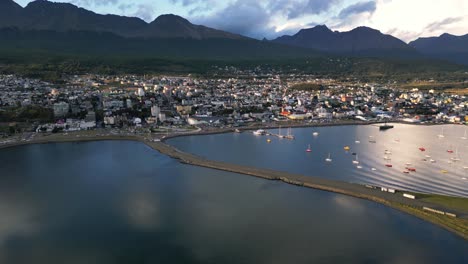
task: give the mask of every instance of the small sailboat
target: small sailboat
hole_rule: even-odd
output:
[[[356,153],[355,160],[352,161],[353,164],[359,164],[358,157],[358,156]]]
[[[451,158],[451,160],[455,162],[460,161],[460,159],[458,155],[458,146],[456,149],[456,156]]]
[[[350,147],[349,146],[345,146],[344,149],[345,151],[349,151],[350,149]]]
[[[306,152],[311,152],[312,151],[309,143],[307,150],[306,148]]]
[[[285,138],[290,139],[294,139],[294,137],[291,132],[291,128],[289,126],[287,134],[285,137]]]
[[[423,147],[419,147],[419,150],[423,152],[427,150]]]
[[[362,169],[362,166],[358,165],[355,167],[358,169]]]
[[[375,168],[371,168],[372,171],[377,171],[377,169]]]
[[[444,129],[442,126],[441,132],[442,133],[437,136],[440,138],[445,138],[444,133]]]
[[[392,164],[385,164],[386,167],[393,167]]]
[[[271,143],[271,139],[268,138],[267,141],[267,143]]]
[[[385,155],[384,158],[384,160],[391,160],[391,158]]]
[[[430,159],[431,164],[432,163],[436,163],[436,160],[432,159]]]
[[[358,144],[362,143],[358,140],[355,140],[356,145],[357,144]]]
[[[329,152],[327,159],[326,157],[325,161],[328,162],[332,162],[331,155]]]
[[[314,136],[318,136],[320,134],[317,132],[313,132],[312,135]]]
[[[373,136],[369,136],[369,138],[368,142],[371,143],[376,143],[376,141],[374,137]]]
[[[408,174],[409,174],[409,171],[408,170],[404,170],[403,173]]]
[[[405,163],[405,165],[406,165],[408,166],[413,164],[409,163]]]
[[[448,173],[448,171],[446,170],[440,170],[441,173],[444,174]]]
[[[464,134],[461,138],[462,140],[466,140],[467,138],[467,129],[465,128]]]

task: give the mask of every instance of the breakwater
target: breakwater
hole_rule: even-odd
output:
[[[383,204],[411,214],[438,225],[467,239],[468,239],[468,229],[466,223],[468,216],[468,212],[458,210],[416,199],[409,199],[404,197],[402,192],[396,191],[395,193],[383,191],[381,187],[377,186],[364,185],[321,178],[316,175],[306,176],[292,173],[252,167],[217,161],[210,160],[199,156],[184,152],[164,142],[164,139],[160,141],[140,135],[115,135],[97,136],[99,135],[75,136],[58,134],[45,137],[36,138],[30,141],[16,142],[4,145],[0,145],[0,149],[10,147],[21,145],[46,143],[63,142],[88,141],[111,140],[129,140],[142,142],[153,149],[161,153],[178,160],[183,163],[198,166],[242,174],[257,177],[268,180],[278,181],[302,187],[337,193],[369,200]],[[448,213],[447,215],[455,215],[461,221],[465,221],[461,225],[461,231],[456,229],[442,221],[436,221],[430,216],[419,213],[424,207]]]

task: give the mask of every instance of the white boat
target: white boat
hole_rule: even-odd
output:
[[[356,144],[360,144],[361,142],[358,140],[355,141]]]
[[[294,139],[294,137],[291,133],[291,128],[288,128],[288,131],[286,136],[284,136],[284,138],[289,139]]]
[[[429,155],[425,155],[426,158],[431,158],[431,156]]]
[[[377,169],[375,168],[371,168],[372,171],[377,171]]]
[[[313,134],[312,132],[313,136],[318,136],[320,134],[317,132],[313,132]]]
[[[432,159],[430,159],[431,164],[432,163],[436,163],[436,160]]]
[[[468,166],[464,166],[463,169],[468,170]]]
[[[376,143],[376,141],[373,136],[369,136],[369,138],[368,142],[371,143]]]
[[[358,165],[355,167],[358,169],[362,169],[362,166]]]
[[[456,156],[452,158],[450,159],[455,162],[460,161],[460,159],[458,155],[458,146],[456,149]]]
[[[410,163],[406,163],[404,164],[408,166],[409,165],[413,165]]]
[[[332,162],[331,156],[329,152],[327,159],[326,157],[325,161],[328,162]]]
[[[352,161],[353,164],[359,164],[358,157],[358,156],[356,153],[355,160]]]
[[[442,133],[437,136],[440,138],[445,138],[444,133],[444,129],[442,126],[441,132]]]
[[[235,129],[234,132],[236,133],[240,133],[242,132],[238,129]]]
[[[461,139],[466,140],[467,138],[467,131],[465,127],[464,135],[461,137]]]
[[[254,131],[253,134],[256,135],[265,135],[266,133],[266,131],[262,129],[261,129]]]

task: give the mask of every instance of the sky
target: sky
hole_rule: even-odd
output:
[[[271,39],[283,35],[291,35],[303,28],[308,28],[317,25],[327,25],[331,30],[347,31],[359,26],[368,26],[399,38],[406,42],[422,37],[438,36],[444,33],[459,35],[468,34],[468,0],[462,0],[151,0],[58,0],[54,2],[68,2],[101,14],[113,14],[139,17],[145,21],[150,22],[160,15],[169,13],[179,15],[186,18],[195,24],[199,24],[259,39],[266,38]],[[19,4],[24,6],[32,1],[26,0],[14,0]]]

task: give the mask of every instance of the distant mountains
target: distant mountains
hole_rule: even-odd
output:
[[[194,25],[187,20],[181,17],[173,15],[162,15],[149,24],[138,18],[113,15],[101,15],[68,3],[56,3],[43,0],[33,1],[23,8],[11,0],[0,0],[0,28],[11,27],[15,27],[22,30],[42,30],[62,32],[75,31],[109,32],[124,37],[161,38],[189,38],[196,39],[217,38],[240,39],[247,38],[242,36],[202,26]]]
[[[448,60],[464,64],[468,64],[468,34],[461,36],[456,36],[449,34],[445,33],[438,37],[420,38],[416,40],[409,43],[409,45],[424,54],[434,57]]]
[[[322,25],[307,29],[303,29],[293,36],[282,36],[272,41],[274,42],[299,47],[316,49],[316,50],[345,55],[368,56],[383,56],[416,57],[419,55],[414,48],[411,47],[404,42],[390,35],[386,35],[377,30],[366,27],[359,27],[347,32],[332,31],[327,27]]]
[[[366,27],[359,27],[347,32],[332,31],[324,25],[302,30],[292,36],[283,36],[271,41],[262,41],[200,25],[194,25],[184,18],[174,15],[161,15],[152,22],[148,23],[138,18],[113,15],[101,15],[68,3],[56,3],[43,0],[33,1],[23,8],[12,0],[0,0],[0,51],[7,52],[11,50],[21,54],[22,50],[46,51],[67,54],[90,54],[162,56],[168,58],[172,56],[199,58],[298,58],[337,55],[364,57],[382,57],[406,59],[423,59],[428,56],[451,60],[468,65],[467,36],[458,37],[446,34],[436,38],[418,39],[409,45],[393,36],[384,34],[377,30]]]

